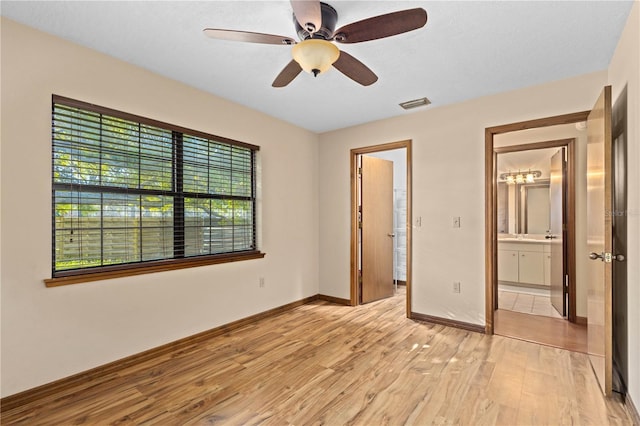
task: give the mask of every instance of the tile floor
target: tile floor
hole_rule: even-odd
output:
[[[562,319],[562,317],[551,304],[549,295],[532,294],[510,290],[499,289],[498,294],[498,305],[500,309],[504,309],[519,312]]]

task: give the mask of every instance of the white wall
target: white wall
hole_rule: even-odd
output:
[[[413,228],[413,282],[412,308],[414,312],[483,325],[485,321],[484,242],[484,131],[486,127],[590,109],[606,81],[606,70],[574,78],[473,100],[459,104],[424,110],[394,118],[326,133],[320,136],[320,293],[349,299],[349,151],[353,148],[411,139],[413,143],[413,219],[422,218],[422,226]],[[461,229],[452,228],[453,216],[461,216]],[[461,281],[461,294],[452,293],[453,281]]]
[[[23,26],[2,18],[1,167],[1,272],[2,396],[6,396],[257,313],[318,293],[318,136],[312,133],[117,60]],[[42,280],[51,274],[51,94],[57,94],[261,146],[260,209],[260,249],[267,254],[264,259],[217,265],[46,289]],[[266,288],[258,288],[258,277],[265,277]]]
[[[640,300],[640,236],[640,159],[640,2],[635,1],[608,70],[609,82],[612,86],[613,101],[614,103],[626,85],[628,93],[627,105],[628,121],[628,170],[627,180],[628,184],[628,244],[627,261],[628,283],[628,329],[629,393],[636,407],[640,409],[640,332],[640,311],[638,307]]]

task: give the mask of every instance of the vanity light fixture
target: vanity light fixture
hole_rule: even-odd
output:
[[[504,181],[508,184],[515,184],[534,183],[536,178],[540,178],[542,175],[541,171],[535,170],[529,170],[528,172],[524,173],[520,171],[516,173],[509,172],[500,174],[499,179]]]

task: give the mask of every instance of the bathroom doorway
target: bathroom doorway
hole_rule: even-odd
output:
[[[615,218],[626,216],[626,106],[625,87],[612,109],[612,86],[605,86],[598,97],[591,110],[485,128],[485,243],[486,321],[485,330],[487,334],[497,333],[499,323],[495,287],[498,278],[497,263],[497,179],[495,143],[497,137],[518,132],[543,132],[547,129],[574,125],[576,130],[586,128],[587,136],[576,144],[578,152],[574,175],[580,178],[576,179],[575,222],[575,233],[573,255],[576,281],[586,283],[587,351],[590,362],[605,396],[609,396],[613,390],[625,392],[624,381],[627,360],[623,357],[615,358],[613,346],[618,345],[620,353],[628,342],[619,336],[626,335],[626,320],[614,322],[614,318],[625,318],[627,311],[627,295],[611,287],[616,286],[626,289],[625,261],[626,257],[625,228],[622,232],[622,241],[618,242],[613,230],[621,225]],[[549,319],[570,326],[580,325],[564,321]],[[580,314],[580,296],[578,292],[576,311]],[[617,375],[620,382],[616,388],[613,377]],[[614,302],[614,295],[621,298]]]
[[[569,186],[576,180],[569,178],[569,172],[574,170],[573,164],[569,164],[569,152],[573,153],[575,149],[575,138],[529,144],[496,147],[497,161],[497,210],[498,278],[496,289],[498,295],[496,308],[533,315],[563,319],[575,312],[575,285],[568,285],[575,282],[570,268],[569,243],[572,239],[567,234],[575,228],[568,221],[574,217],[571,207],[575,198],[575,188]]]
[[[492,170],[491,187],[487,192],[492,198],[486,199],[492,208],[487,211],[488,217],[493,217],[493,225],[487,228],[487,249],[492,266],[487,268],[487,332],[500,334],[586,353],[586,289],[576,283],[585,283],[584,270],[578,270],[588,259],[585,246],[576,244],[577,236],[584,236],[586,221],[585,209],[580,207],[585,203],[586,182],[578,182],[575,177],[585,175],[587,134],[584,124],[587,114],[579,113],[487,129],[491,134],[487,139],[488,170]],[[504,229],[505,236],[514,238],[513,243],[525,243],[516,239],[535,240],[526,244],[536,244],[547,237],[562,250],[559,266],[554,269],[563,271],[558,286],[560,303],[551,312],[556,312],[557,318],[535,315],[535,312],[525,313],[499,309],[499,278],[500,271],[499,254],[499,216],[502,208],[498,203],[500,174],[497,167],[499,156],[522,151],[536,151],[540,153],[551,147],[553,152],[548,152],[567,159],[566,168],[566,193],[561,202],[565,210],[560,214],[559,229],[553,230],[551,217],[541,226],[550,226],[542,234],[538,224],[530,216],[529,205],[536,200],[540,201],[540,190],[545,181],[535,182],[528,191],[525,183],[521,186],[519,206],[512,202],[514,224],[511,229]],[[542,270],[551,271],[551,243],[546,248],[543,242],[541,253],[533,253],[534,262],[544,262]],[[524,265],[524,281],[550,284],[550,277],[538,270],[537,277],[526,276],[533,271],[527,269],[530,262]],[[519,167],[526,177],[533,164]],[[530,254],[522,244],[514,248],[523,250],[526,258]],[[547,172],[547,183],[551,188],[551,173]],[[550,295],[552,287],[548,285],[546,295]],[[559,149],[564,147],[566,153],[558,153]],[[551,200],[551,193],[547,192],[546,198]],[[534,298],[531,310],[536,310]],[[534,235],[530,238],[531,228]],[[546,309],[550,309],[547,301]]]

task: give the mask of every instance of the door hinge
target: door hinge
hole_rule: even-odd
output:
[[[359,167],[358,170],[358,175],[360,175],[361,177],[362,173],[362,167]]]

